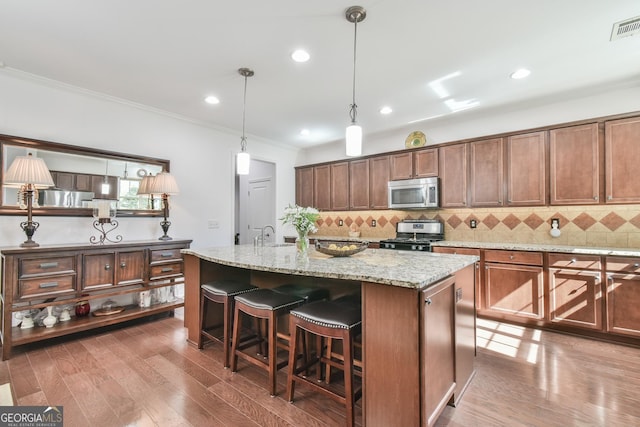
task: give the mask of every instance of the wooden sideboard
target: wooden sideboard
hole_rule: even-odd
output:
[[[30,343],[105,326],[164,312],[171,312],[185,303],[182,298],[170,298],[165,301],[155,299],[149,307],[141,307],[133,302],[141,291],[156,290],[184,283],[184,270],[181,250],[190,246],[191,240],[174,240],[170,241],[144,241],[106,245],[55,245],[32,248],[10,248],[0,249],[1,260],[2,290],[0,303],[2,311],[2,360],[8,359],[14,346]],[[71,320],[60,322],[49,328],[37,324],[32,328],[25,329],[18,326],[12,326],[14,313],[37,309],[46,310],[50,306],[71,308],[71,312],[79,301],[97,301],[129,295],[130,304],[120,304],[125,309],[118,313],[97,316],[93,313],[84,317],[71,316]],[[92,305],[92,311],[99,308]]]

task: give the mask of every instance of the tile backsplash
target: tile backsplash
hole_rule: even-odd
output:
[[[414,211],[399,211],[393,210],[322,212],[318,224],[318,234],[325,236],[347,237],[352,223],[364,238],[390,238],[395,236],[395,226],[397,222],[406,219],[439,219],[445,222],[445,236],[446,240],[487,242],[528,243],[597,247],[640,248],[640,205],[599,205],[595,206],[555,206],[541,207],[452,209]],[[550,236],[551,218],[559,218],[561,235],[556,238]],[[474,218],[477,222],[477,228],[472,229],[469,222]],[[374,219],[377,226],[371,227]],[[338,226],[342,219],[343,225]]]

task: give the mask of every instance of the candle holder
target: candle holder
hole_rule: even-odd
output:
[[[114,219],[116,215],[116,202],[110,200],[94,199],[93,204],[93,217],[96,218],[93,222],[93,228],[97,230],[100,234],[97,236],[91,236],[89,240],[91,244],[104,244],[105,242],[116,243],[122,241],[122,235],[116,235],[113,239],[108,236],[108,234],[114,231],[120,224]]]

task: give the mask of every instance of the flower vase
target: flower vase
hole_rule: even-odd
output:
[[[306,233],[299,233],[298,236],[295,241],[296,248],[299,255],[306,255],[308,251],[309,245],[309,239]]]
[[[54,326],[57,322],[57,319],[52,313],[53,306],[48,306],[47,309],[47,313],[48,315],[44,318],[43,323],[44,324],[46,328],[50,328]]]

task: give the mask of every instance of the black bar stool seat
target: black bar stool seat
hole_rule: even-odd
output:
[[[284,284],[272,289],[275,290],[274,291],[287,294],[294,295],[300,297],[304,299],[305,303],[316,301],[329,299],[330,293],[328,289],[316,287],[312,287],[304,285],[298,284]]]
[[[292,309],[304,304],[304,299],[294,295],[279,292],[269,289],[259,289],[254,291],[235,296],[234,325],[231,354],[231,370],[236,373],[238,357],[243,359],[254,365],[267,370],[269,377],[269,389],[271,396],[276,394],[276,372],[287,364],[288,360],[277,363],[277,348],[289,349],[288,336],[285,344],[280,343],[278,339],[277,322],[279,317],[288,313]],[[256,338],[242,343],[240,337],[240,327],[242,320],[242,314],[248,315],[258,319],[266,319],[268,324],[268,331],[267,336],[268,350],[267,361],[242,351],[253,346],[260,345],[263,341],[262,335],[259,330]]]
[[[223,344],[223,367],[229,368],[229,357],[231,341],[232,319],[234,308],[234,296],[245,293],[255,291],[257,287],[245,282],[233,280],[218,280],[216,281],[208,282],[201,285],[200,312],[201,320],[200,325],[200,332],[197,345],[201,350],[205,343],[205,339],[219,342]],[[207,325],[207,315],[209,306],[209,302],[223,305],[223,325]],[[223,327],[222,337],[213,333],[221,326]]]
[[[325,395],[345,405],[347,425],[353,426],[355,420],[354,407],[355,401],[362,395],[362,388],[354,389],[354,364],[353,349],[354,337],[361,333],[362,323],[361,309],[359,305],[351,305],[343,304],[332,301],[318,301],[290,310],[290,330],[291,336],[287,382],[287,399],[293,403],[296,382],[300,382]],[[303,374],[312,366],[318,365],[319,377],[323,363],[330,364],[343,370],[345,387],[342,394]],[[318,349],[314,357],[310,358],[305,354],[305,366],[297,367],[299,337],[304,332],[315,334],[318,339]],[[343,343],[343,361],[336,361],[323,355],[323,339],[341,339]]]

